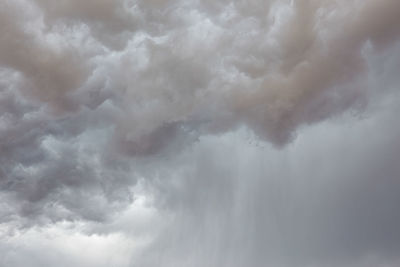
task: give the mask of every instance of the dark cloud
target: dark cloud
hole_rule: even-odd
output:
[[[396,206],[399,202],[398,138],[400,133],[396,121],[398,92],[400,2],[392,0],[342,1],[311,0],[297,1],[258,1],[104,0],[98,1],[0,0],[0,256],[4,250],[8,257],[0,258],[0,266],[22,266],[29,255],[37,255],[37,250],[28,247],[18,250],[18,244],[25,239],[17,235],[24,231],[31,234],[32,242],[41,242],[36,231],[63,231],[63,222],[86,227],[71,228],[82,236],[102,235],[102,242],[111,242],[116,234],[146,240],[127,265],[142,266],[351,266],[395,264],[400,246],[397,226],[400,222]],[[136,215],[145,218],[148,228],[135,221],[138,231],[129,228]],[[53,258],[42,255],[35,264],[53,264]],[[10,254],[14,249],[24,254],[20,261]],[[66,266],[77,265],[78,260],[67,261]],[[98,264],[92,257],[85,266]]]
[[[135,266],[249,266],[387,266],[396,266],[400,246],[400,236],[398,232],[400,217],[398,210],[400,184],[397,160],[399,153],[398,137],[400,132],[395,122],[397,118],[399,95],[390,95],[396,100],[383,111],[355,122],[353,115],[348,114],[344,120],[322,124],[303,131],[289,147],[279,151],[261,144],[248,144],[242,140],[247,135],[242,133],[219,137],[206,137],[190,152],[183,156],[186,162],[181,168],[170,173],[171,179],[158,184],[157,194],[162,209],[172,210],[174,218],[166,230]],[[368,138],[362,138],[363,133],[368,133]]]

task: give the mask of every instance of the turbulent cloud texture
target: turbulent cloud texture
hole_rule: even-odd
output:
[[[0,266],[55,265],[55,257],[45,253],[53,245],[68,266],[204,266],[217,267],[300,266],[397,266],[400,247],[400,215],[396,207],[400,202],[400,170],[396,161],[400,155],[398,122],[400,51],[400,0],[337,1],[319,0],[248,1],[114,0],[0,0],[0,256]],[[81,242],[96,244],[90,254],[84,255],[71,248]],[[121,250],[109,251],[104,247],[121,244]],[[61,241],[68,240],[70,247]]]

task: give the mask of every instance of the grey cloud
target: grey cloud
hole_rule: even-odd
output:
[[[67,95],[69,91],[74,90],[82,84],[88,72],[85,66],[85,62],[80,59],[79,52],[66,44],[58,46],[45,41],[39,29],[32,28],[41,26],[40,21],[35,20],[36,12],[25,12],[23,9],[23,3],[17,3],[2,2],[1,17],[1,29],[2,33],[0,47],[1,51],[0,62],[2,66],[17,71],[22,74],[28,79],[22,88],[28,95],[33,96],[44,102],[50,103],[53,108],[57,110],[73,109],[73,103],[69,100]],[[15,18],[22,18],[22,21],[15,21]],[[27,21],[23,21],[24,17]]]
[[[102,1],[61,1],[57,2],[45,0],[36,1],[39,7],[43,9],[43,17],[48,27],[51,28],[58,24],[83,24],[89,27],[90,31],[94,38],[110,49],[122,49],[133,33],[139,28],[140,18],[133,13],[129,11],[129,1],[110,1],[106,0]]]
[[[102,106],[95,112],[88,110],[74,115],[58,118],[46,113],[46,109],[28,103],[12,89],[3,88],[1,101],[4,111],[0,130],[1,166],[1,178],[0,187],[3,193],[7,198],[7,202],[14,210],[16,216],[21,216],[23,221],[27,220],[27,225],[36,223],[36,218],[40,221],[84,218],[98,220],[102,220],[113,215],[104,213],[104,206],[113,206],[116,211],[121,203],[130,203],[131,193],[128,186],[136,181],[135,177],[129,173],[126,161],[118,157],[113,160],[119,163],[110,164],[108,159],[104,156],[106,147],[104,137],[108,131],[105,127],[106,116],[101,116],[108,110],[102,111]],[[60,207],[66,211],[57,212]]]
[[[1,224],[20,229],[56,224],[63,221],[96,222],[104,227],[93,227],[101,234],[111,232],[104,228],[135,200],[135,188],[140,180],[145,184],[148,196],[154,198],[153,208],[173,221],[137,261],[140,266],[259,266],[359,265],[365,257],[376,257],[379,264],[396,262],[396,252],[399,248],[397,203],[399,170],[395,161],[398,156],[396,110],[398,82],[400,2],[392,0],[342,1],[258,1],[104,0],[98,1],[0,0],[0,174]],[[252,142],[258,142],[264,149],[252,149],[235,135],[249,130]],[[348,122],[332,123],[339,118],[349,118],[355,129],[346,129]]]
[[[56,5],[46,1],[38,1],[38,6],[32,7],[32,14],[26,14],[26,21],[18,24],[14,23],[12,13],[17,13],[23,4],[17,5],[6,4],[9,15],[2,16],[10,36],[4,37],[2,64],[22,73],[32,84],[26,92],[60,111],[78,110],[83,105],[82,98],[89,89],[94,97],[103,87],[110,91],[102,100],[120,98],[115,104],[122,105],[122,112],[127,114],[115,119],[119,129],[126,129],[131,139],[138,139],[171,123],[188,123],[207,120],[210,125],[226,125],[225,131],[238,124],[245,124],[254,129],[257,134],[279,145],[286,143],[299,125],[319,121],[349,107],[363,97],[363,91],[353,89],[364,85],[352,84],[365,68],[361,50],[368,40],[374,43],[383,43],[396,35],[397,3],[389,1],[368,1],[358,6],[350,6],[350,11],[338,4],[328,4],[324,1],[297,2],[292,6],[288,3],[282,3],[286,10],[278,19],[269,13],[270,21],[264,23],[261,14],[242,14],[242,4],[220,6],[217,13],[207,14],[195,3],[188,3],[179,8],[179,3],[139,2],[130,2],[144,17],[149,12],[165,9],[166,22],[158,21],[160,16],[147,18],[139,30],[132,31],[123,50],[118,52],[109,49],[91,38],[91,31],[82,31],[81,24],[113,26],[114,20],[125,19],[131,21],[126,3],[119,1],[101,1],[94,6],[89,2],[66,1]],[[62,26],[46,29],[46,20],[31,18],[42,14],[60,18],[69,18],[79,26],[69,26],[66,22],[58,21]],[[332,99],[328,96],[339,87],[351,91],[331,105]],[[78,41],[72,43],[59,33],[59,29],[70,30]],[[314,115],[305,112],[320,99],[328,104],[324,107],[314,108]],[[330,36],[323,31],[346,23],[347,31],[332,30]],[[34,22],[43,28],[38,31],[28,31],[26,27]],[[161,27],[164,31],[155,35],[147,26]],[[93,75],[100,70],[105,76],[94,79]],[[339,14],[332,18],[326,15],[333,10]],[[181,18],[178,22],[167,21],[173,17]],[[121,125],[135,125],[136,130]],[[55,35],[55,43],[50,42],[51,35]],[[89,52],[92,47],[99,52]]]
[[[398,209],[400,184],[398,177],[400,170],[396,160],[399,155],[398,137],[400,133],[396,121],[399,97],[398,93],[392,96],[397,101],[387,106],[387,111],[371,114],[366,118],[355,123],[352,115],[348,114],[345,120],[327,123],[302,132],[294,143],[279,151],[267,146],[261,148],[243,143],[244,133],[218,137],[206,137],[192,151],[181,157],[184,162],[179,169],[163,174],[170,175],[169,181],[158,184],[157,195],[162,209],[172,210],[174,218],[167,229],[140,260],[132,266],[345,266],[396,266],[400,244],[398,227],[400,220]],[[359,137],[368,132],[368,140]]]

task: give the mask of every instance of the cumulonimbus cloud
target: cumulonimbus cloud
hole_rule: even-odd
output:
[[[83,208],[70,199],[84,199],[93,193],[101,196],[101,204],[129,201],[129,190],[124,190],[137,181],[131,159],[158,155],[168,151],[177,151],[201,135],[227,132],[241,125],[249,126],[259,137],[279,146],[290,142],[298,126],[320,121],[364,103],[367,98],[364,83],[359,79],[368,71],[363,52],[368,45],[378,50],[388,46],[399,36],[400,2],[392,0],[372,1],[326,1],[322,0],[300,1],[127,1],[46,1],[12,1],[1,0],[0,5],[0,26],[1,104],[0,145],[1,188],[12,199],[19,199],[18,205],[19,215],[42,214],[41,205],[57,202],[66,211],[52,217],[59,218],[73,216],[102,220],[102,209]]]

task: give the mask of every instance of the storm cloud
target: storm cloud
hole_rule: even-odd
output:
[[[400,129],[398,125],[400,50],[400,2],[395,0],[337,1],[317,0],[269,1],[91,0],[84,1],[70,0],[0,0],[0,266],[39,266],[56,264],[57,255],[65,262],[63,266],[187,266],[234,267],[255,266],[397,266],[400,247],[400,171],[397,161],[400,156]],[[82,243],[92,247],[86,255],[79,253]]]

